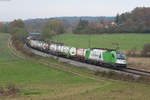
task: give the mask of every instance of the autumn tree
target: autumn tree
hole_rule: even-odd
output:
[[[25,42],[25,39],[28,33],[25,27],[24,23],[20,18],[19,20],[15,20],[11,22],[8,26],[10,34],[12,35],[12,38],[15,42],[17,40],[21,42]]]
[[[104,21],[101,23],[102,22],[96,23],[89,23],[88,28],[88,32],[89,30],[90,34],[100,34],[105,32]]]
[[[49,21],[48,21],[43,29],[41,36],[42,39],[48,39],[55,35],[57,35],[65,33],[65,29],[64,24],[62,21],[55,20],[51,20]]]
[[[13,20],[15,21],[10,22],[8,26],[9,30],[10,33],[13,34],[13,31],[11,31],[15,29],[13,28],[25,28],[25,24],[24,24],[23,20],[19,19],[17,20]]]
[[[79,22],[75,27],[73,31],[75,34],[87,34],[89,32],[88,28],[89,22],[86,20],[80,20]]]

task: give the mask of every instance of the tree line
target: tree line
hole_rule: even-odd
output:
[[[116,17],[116,22],[118,26],[116,31],[121,32],[126,32],[133,33],[131,32],[138,33],[150,33],[150,16],[149,18],[150,14],[150,7],[138,7],[133,10],[134,11],[124,13],[120,15],[118,14]]]
[[[51,35],[64,33],[65,32],[69,30],[66,28],[72,29],[73,33],[78,34],[95,34],[112,33],[150,33],[150,7],[139,7],[137,8],[136,8],[130,12],[123,13],[119,15],[119,14],[116,15],[115,20],[105,20],[102,18],[100,19],[96,22],[92,22],[84,19],[80,19],[78,23],[66,24],[65,21],[61,20],[52,19],[42,22],[43,24],[40,32],[43,33],[51,33],[49,34],[43,34],[42,37],[46,37]],[[19,19],[21,20],[15,20],[13,21],[14,22],[6,23],[7,24],[0,22],[0,32],[5,33],[13,33],[19,30],[22,31],[27,31],[26,27],[23,20]],[[12,28],[11,24],[13,23],[16,24],[20,23],[21,24],[22,22],[22,27],[17,25],[18,26],[12,26],[16,28],[10,29]],[[25,30],[17,29],[19,28],[23,28]],[[73,28],[70,28],[71,27]]]
[[[116,15],[115,20],[115,21],[102,20],[96,23],[90,22],[89,22],[86,20],[80,20],[78,24],[74,27],[73,33],[78,34],[94,34],[111,33],[109,34],[114,33],[150,33],[150,7],[138,7],[133,10],[134,11],[124,13],[120,15],[118,14]]]
[[[103,16],[97,17],[92,17],[88,16],[90,17],[86,16],[88,17],[84,16],[86,17],[82,16],[84,17],[59,17],[45,18],[40,18],[34,19],[24,20],[25,25],[28,31],[31,32],[42,32],[43,27],[45,27],[45,22],[52,20],[63,21],[65,27],[67,32],[72,32],[73,25],[74,25],[79,22],[80,19],[84,20],[88,20],[90,22],[94,22],[96,23],[100,21],[101,20],[102,20],[106,21],[104,20],[113,21],[115,20],[115,17],[107,17]]]
[[[28,32],[26,27],[25,26],[24,21],[20,19],[16,20],[15,20],[7,24],[1,22],[0,25],[0,33],[8,33],[12,35],[12,40],[17,41],[19,41],[23,43],[25,42],[25,38],[29,35],[29,32]],[[66,31],[66,29],[64,25],[63,21],[54,20],[50,20],[50,21],[45,22],[45,24],[43,28],[41,33],[42,33],[40,37],[42,38],[40,39],[48,40],[53,36],[65,33]]]
[[[4,23],[0,22],[0,33],[8,33],[12,35],[12,40],[24,42],[26,41],[24,41],[26,36],[27,36],[28,33],[23,20],[19,19],[18,20],[14,20],[14,21],[8,23]]]

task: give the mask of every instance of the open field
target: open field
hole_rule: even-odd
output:
[[[36,63],[34,60],[24,59],[19,58],[14,55],[13,54],[7,46],[8,39],[9,35],[5,34],[0,34],[0,85],[5,86],[8,84],[15,84],[19,89],[20,87],[21,91],[17,96],[12,98],[10,97],[6,97],[0,96],[0,100],[149,100],[150,96],[149,94],[150,92],[150,85],[148,84],[137,83],[112,80],[99,76],[95,76],[93,71],[87,70],[88,69],[74,67],[69,65],[58,62],[56,60],[44,58],[40,58],[36,59]],[[48,66],[43,64],[39,64],[38,61],[48,61],[51,63],[58,64],[63,67],[60,67],[59,69],[55,66]]]
[[[116,48],[116,46],[114,44],[118,43],[120,45],[120,49],[123,50],[130,50],[134,48],[135,47],[138,49],[136,50],[141,50],[144,45],[145,44],[150,43],[150,34],[103,34],[101,35],[92,35],[90,36],[91,40],[91,47],[102,48]],[[71,34],[67,33],[69,34],[64,34],[53,38],[54,42],[55,41],[59,40],[57,41],[64,43],[65,45],[79,47],[83,48],[87,48],[89,47],[88,43],[89,39],[89,35],[77,35]]]

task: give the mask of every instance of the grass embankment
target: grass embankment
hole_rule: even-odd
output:
[[[104,34],[100,35],[92,35],[90,36],[91,40],[91,48],[94,47],[99,48],[97,47],[102,48],[116,48],[116,45],[114,44],[118,43],[120,47],[121,50],[130,50],[136,47],[138,49],[136,50],[141,50],[143,48],[144,44],[150,43],[150,34]],[[89,39],[89,35],[82,35],[68,34],[64,34],[53,38],[54,42],[55,41],[59,40],[58,41],[65,44],[65,45],[77,47],[82,48],[87,48],[90,46],[88,45]]]
[[[30,89],[33,90],[37,90],[38,93],[45,91],[50,92],[51,92],[51,88],[46,88],[44,91],[43,88],[41,88],[47,86],[54,87],[62,87],[60,86],[67,87],[71,87],[71,85],[75,85],[79,86],[84,84],[87,85],[91,84],[92,83],[96,83],[96,81],[91,79],[82,77],[77,75],[59,70],[55,68],[49,68],[45,65],[37,63],[33,61],[21,59],[17,57],[9,50],[7,42],[8,42],[9,35],[7,34],[0,34],[0,74],[0,84],[1,86],[5,86],[9,84],[15,84],[19,87],[21,87],[23,91],[22,92],[21,94],[24,94],[24,90],[26,95],[27,94],[25,90],[29,88],[29,95],[30,93]],[[53,88],[52,90],[54,90]],[[32,96],[32,93],[31,94]]]
[[[9,35],[5,34],[0,34],[0,85],[5,86],[8,84],[16,84],[17,87],[20,88],[21,92],[13,99],[18,100],[32,100],[45,100],[95,100],[131,100],[129,99],[136,100],[149,100],[150,96],[149,94],[150,92],[150,85],[148,85],[140,83],[117,81],[115,81],[100,77],[94,77],[94,72],[86,69],[73,67],[56,61],[55,60],[42,58],[37,59],[37,62],[27,59],[21,59],[12,54],[7,45]],[[38,63],[38,61],[44,61],[60,65],[65,70],[60,70],[61,68],[60,66],[58,70],[55,66],[48,66],[41,64]],[[3,100],[7,99],[9,100],[12,98],[8,97],[4,97],[0,96],[0,99]],[[80,75],[74,74],[71,72],[77,73]],[[95,81],[94,78],[98,78]]]

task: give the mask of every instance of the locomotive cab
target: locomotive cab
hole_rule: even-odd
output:
[[[124,54],[121,52],[116,51],[116,56],[117,60],[116,58],[116,63],[118,67],[127,67],[126,57],[125,54]]]

